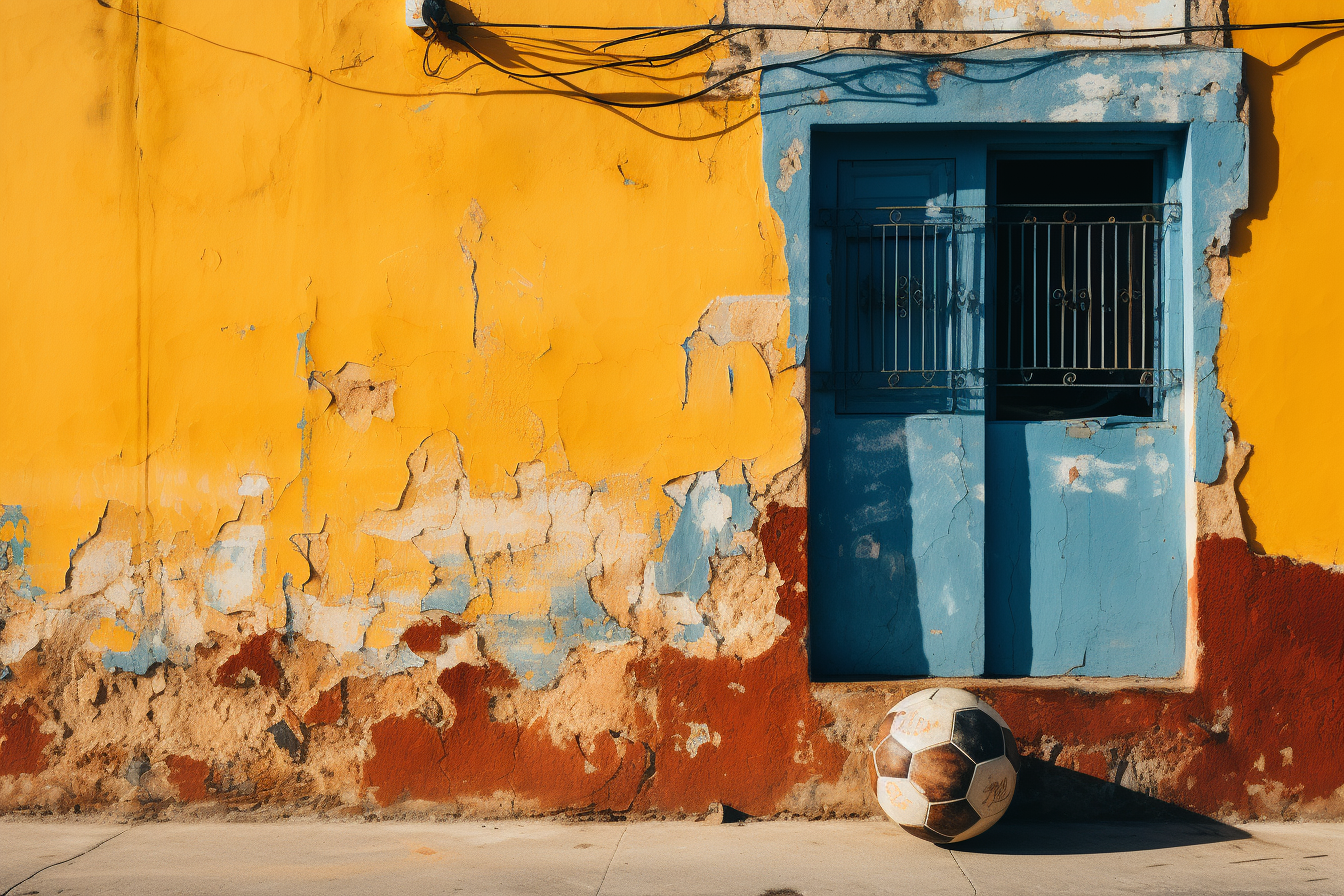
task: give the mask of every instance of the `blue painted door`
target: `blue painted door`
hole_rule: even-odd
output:
[[[1185,458],[1180,382],[1183,342],[1180,303],[1164,303],[1163,295],[1180,296],[1179,266],[1168,258],[1179,244],[1177,210],[1154,200],[1171,191],[1162,171],[1179,171],[1179,157],[1162,158],[1161,151],[1115,153],[1100,163],[1053,150],[1054,159],[1014,153],[995,159],[997,215],[991,229],[991,354],[994,360],[986,438],[986,672],[1003,677],[1061,675],[1170,677],[1182,669],[1186,623]]]
[[[964,371],[979,367],[983,341],[980,325],[981,230],[954,217],[956,204],[976,205],[984,190],[973,174],[958,183],[958,158],[946,146],[906,138],[874,137],[833,144],[818,138],[814,163],[810,341],[813,381],[809,478],[810,631],[812,674],[821,679],[980,675],[984,658],[984,435],[982,393]]]

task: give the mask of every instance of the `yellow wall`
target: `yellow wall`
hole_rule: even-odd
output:
[[[28,520],[5,524],[0,539],[26,541],[25,572],[48,596],[65,590],[73,550],[96,530],[110,500],[133,511],[117,526],[204,552],[230,522],[264,524],[266,560],[257,591],[277,622],[282,576],[309,573],[290,536],[328,529],[337,560],[371,577],[376,553],[351,535],[367,512],[396,507],[407,482],[406,459],[429,434],[449,430],[459,438],[473,495],[517,495],[517,467],[532,460],[594,486],[625,476],[642,484],[643,529],[670,506],[660,486],[684,474],[743,463],[756,490],[800,458],[804,425],[782,321],[770,347],[689,336],[716,297],[782,294],[787,289],[779,228],[766,199],[754,98],[629,114],[520,89],[457,57],[446,62],[452,81],[432,82],[420,72],[424,45],[386,0],[335,0],[299,8],[268,4],[140,3],[143,19],[78,0],[37,5],[11,0],[0,6],[0,94],[9,138],[0,143],[0,196],[7,312],[0,343],[7,370],[5,432],[0,441],[0,500]],[[1344,65],[1344,41],[1311,31],[1241,34],[1253,96],[1252,208],[1237,226],[1219,367],[1240,438],[1255,447],[1242,487],[1254,537],[1266,551],[1328,564],[1344,562],[1344,479],[1337,470],[1344,428],[1337,362],[1344,310],[1334,293],[1334,216],[1344,189],[1335,162],[1344,125],[1335,91]],[[395,382],[394,412],[352,427],[308,376],[324,381],[350,362],[368,367],[372,383]],[[1328,15],[1332,5],[1241,0],[1232,6],[1235,21]],[[699,21],[720,11],[708,0],[640,10],[658,22]],[[478,15],[537,21],[562,14],[547,4],[513,2]],[[630,11],[618,3],[584,5],[583,21],[627,21]],[[270,491],[248,510],[239,489],[246,474],[266,476]],[[609,78],[604,86],[644,91],[646,81]],[[680,87],[701,82],[693,61]]]
[[[1254,446],[1240,490],[1251,521],[1247,533],[1267,551],[1321,564],[1344,564],[1344,379],[1339,368],[1344,355],[1344,310],[1338,273],[1338,211],[1344,204],[1344,171],[1340,164],[1344,112],[1338,89],[1344,78],[1344,34],[1297,30],[1238,33],[1235,43],[1248,53],[1246,73],[1251,92],[1251,206],[1233,231],[1230,286],[1225,297],[1225,329],[1218,358],[1220,379],[1240,439]],[[1232,0],[1233,22],[1259,22],[1339,16],[1338,4],[1320,0],[1285,3],[1268,0]]]
[[[31,526],[27,564],[48,591],[61,590],[71,550],[94,529],[109,497],[136,506],[143,492],[139,347],[138,178],[135,145],[134,21],[70,2],[61,7],[7,1],[0,8],[0,108],[5,134],[0,143],[0,308],[0,351],[4,372],[4,412],[0,432],[0,503],[23,506]],[[12,524],[0,527],[0,541],[17,537]]]
[[[755,99],[629,115],[534,92],[489,102],[509,85],[476,67],[450,83],[432,82],[420,72],[424,42],[402,23],[399,3],[369,0],[304,5],[142,2],[138,38],[136,19],[84,2],[38,4],[5,3],[3,105],[11,137],[2,142],[3,167],[25,175],[3,180],[6,240],[0,246],[0,267],[13,274],[5,301],[14,314],[1,336],[9,377],[6,435],[0,441],[0,501],[21,506],[28,521],[27,573],[49,595],[62,590],[72,550],[95,530],[109,498],[148,512],[157,539],[188,531],[201,549],[242,512],[241,476],[267,476],[267,600],[277,613],[279,576],[305,570],[289,536],[330,526],[351,528],[370,510],[396,507],[407,481],[407,457],[431,433],[450,429],[460,440],[473,492],[514,494],[517,465],[536,459],[594,485],[627,473],[651,483],[649,515],[669,505],[659,488],[671,478],[741,460],[758,482],[799,460],[803,425],[792,373],[773,375],[754,346],[699,341],[688,390],[686,341],[714,297],[782,293],[786,273],[760,167]],[[309,372],[334,372],[349,362],[367,365],[375,381],[395,380],[395,415],[356,432],[308,384]],[[660,21],[701,20],[718,10],[713,3],[669,3],[643,11]],[[509,16],[544,20],[557,12],[548,4],[511,3]],[[621,19],[628,9],[589,3],[584,20]]]

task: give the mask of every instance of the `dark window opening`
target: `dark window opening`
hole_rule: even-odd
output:
[[[991,211],[995,269],[993,407],[996,420],[1044,420],[1107,416],[1153,417],[1162,374],[1160,367],[1160,246],[1166,215],[1155,199],[1155,165],[1151,158],[1004,158],[994,162],[996,205]]]

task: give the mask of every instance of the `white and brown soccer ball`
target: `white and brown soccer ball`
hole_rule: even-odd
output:
[[[1000,819],[1013,797],[1020,760],[1013,736],[1003,719],[986,703],[965,690],[953,688],[930,688],[912,694],[892,708],[879,726],[873,749],[872,768],[877,799],[887,815],[910,833],[937,844],[962,841],[984,832]]]

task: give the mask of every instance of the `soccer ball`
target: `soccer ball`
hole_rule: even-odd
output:
[[[990,706],[971,693],[957,688],[930,688],[909,695],[890,710],[879,726],[873,752],[872,770],[877,800],[886,814],[908,832],[936,844],[963,841],[984,832],[1000,819],[1013,797],[1020,759],[1011,730]]]

